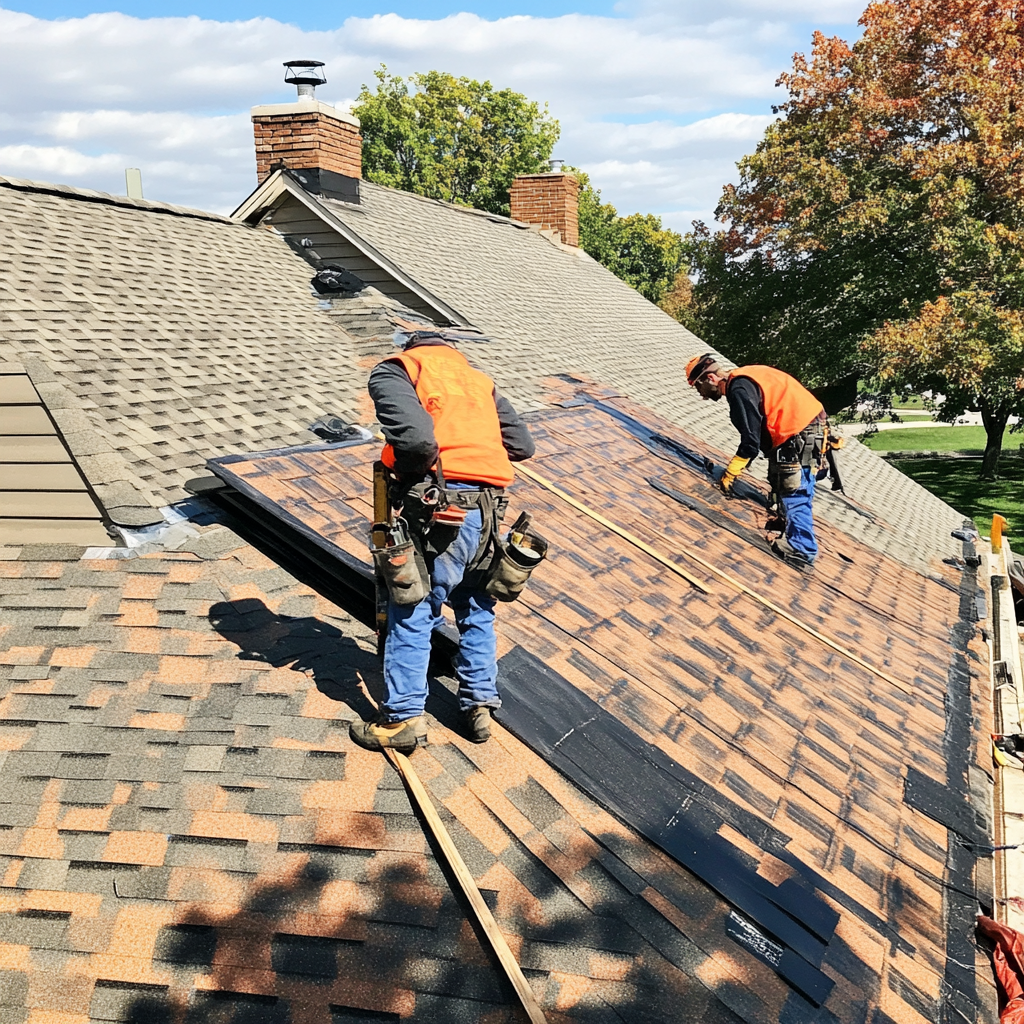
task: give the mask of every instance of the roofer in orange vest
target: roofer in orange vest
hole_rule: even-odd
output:
[[[461,725],[469,740],[483,743],[490,737],[491,711],[501,705],[496,682],[495,596],[482,564],[493,562],[498,525],[506,503],[502,490],[515,479],[511,463],[534,455],[534,443],[526,426],[491,381],[450,344],[444,332],[426,329],[395,337],[406,342],[404,351],[381,362],[371,373],[368,388],[387,443],[381,457],[391,472],[390,500],[410,534],[412,555],[402,571],[413,569],[413,577],[388,578],[388,625],[384,648],[385,695],[376,720],[352,722],[349,734],[358,745],[375,751],[387,747],[408,753],[426,742],[425,706],[432,631],[442,624],[442,604],[452,607],[460,636],[459,654],[453,663],[458,677]]]
[[[813,563],[818,551],[813,525],[813,501],[817,463],[820,459],[824,440],[826,415],[820,402],[792,376],[769,366],[751,365],[724,372],[711,352],[689,360],[686,366],[687,380],[705,400],[717,401],[726,397],[732,422],[740,434],[740,444],[719,482],[722,491],[730,496],[736,480],[760,450],[768,459],[768,479],[772,490],[781,505],[785,520],[785,533],[771,544],[773,552],[791,564],[804,568]]]

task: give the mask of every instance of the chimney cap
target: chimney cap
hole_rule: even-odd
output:
[[[565,160],[554,158],[548,160],[550,173],[561,173],[564,161]]]
[[[321,70],[324,66],[324,62],[312,60],[291,60],[282,65],[287,69],[284,80],[287,84],[316,86],[326,83],[326,74]]]

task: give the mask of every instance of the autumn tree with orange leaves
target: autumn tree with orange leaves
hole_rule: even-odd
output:
[[[853,371],[876,373],[886,387],[934,388],[946,396],[939,415],[950,420],[969,408],[980,409],[988,436],[982,475],[995,476],[1007,417],[1024,411],[1024,30],[1018,0],[891,0],[870,4],[860,21],[865,34],[853,45],[816,33],[810,57],[796,55],[792,70],[779,79],[789,94],[755,152],[739,162],[740,183],[726,187],[716,214],[726,227],[713,233],[701,224],[689,240],[691,266],[700,274],[692,306],[708,339],[738,361],[769,361],[813,383],[830,383]]]

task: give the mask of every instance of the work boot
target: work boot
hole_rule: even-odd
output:
[[[370,721],[357,720],[350,723],[349,734],[351,738],[358,746],[371,751],[382,752],[385,747],[410,755],[419,746],[425,746],[427,741],[426,723],[423,715],[393,723],[387,722],[383,714],[378,717]]]
[[[461,718],[462,730],[467,739],[475,743],[483,743],[488,741],[491,735],[491,726],[492,708],[485,706],[477,706],[461,712]]]
[[[769,543],[773,553],[788,564],[803,571],[812,568],[813,560],[807,557],[804,553],[799,551],[792,546],[784,535]]]

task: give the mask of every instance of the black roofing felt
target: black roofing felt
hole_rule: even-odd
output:
[[[979,857],[992,855],[972,842],[958,841],[958,829],[947,823],[946,875],[942,891],[944,916],[946,923],[946,959],[944,973],[944,987],[953,1012],[947,1014],[947,1019],[958,1016],[971,1020],[977,1019],[978,978],[970,967],[975,953],[974,926],[980,900],[990,907],[992,894],[979,893],[976,887],[982,873],[976,869]],[[947,670],[946,717],[943,747],[947,768],[946,783],[950,801],[956,809],[957,824],[961,823],[960,807],[971,798],[970,777],[973,720],[971,673],[968,661],[968,647],[975,622],[984,614],[984,606],[979,610],[977,599],[984,596],[977,583],[977,554],[972,540],[964,540],[962,552],[966,567],[962,575],[959,608],[960,618],[953,628],[950,639],[953,655]],[[970,822],[965,826],[976,838],[981,831],[976,822]]]
[[[526,650],[517,646],[499,662],[499,681],[504,703],[495,718],[589,795],[681,863],[764,930],[779,946],[778,956],[758,954],[757,929],[750,925],[732,936],[762,958],[815,1005],[824,1003],[834,984],[820,969],[828,940],[833,936],[839,917],[807,884],[807,868],[801,883],[789,878],[777,887],[758,874],[744,854],[717,833],[727,820],[759,845],[782,850],[789,838],[766,826],[650,744]]]

